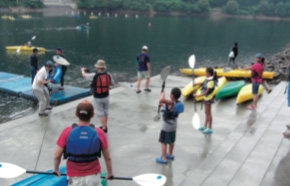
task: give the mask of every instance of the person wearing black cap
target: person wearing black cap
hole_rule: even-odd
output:
[[[37,97],[39,104],[39,116],[48,116],[48,114],[44,111],[49,110],[50,110],[53,108],[49,106],[49,94],[48,90],[45,85],[46,85],[52,81],[47,79],[49,71],[53,69],[54,65],[55,64],[51,61],[47,61],[43,67],[38,71],[34,79],[32,86],[33,92],[36,97]]]
[[[37,56],[38,54],[38,50],[39,49],[35,48],[33,49],[33,53],[30,57],[30,66],[31,64],[30,69],[32,78],[31,83],[32,85],[35,76],[38,70],[38,60]]]
[[[229,67],[232,61],[235,66],[235,60],[238,55],[238,44],[239,43],[235,42],[231,50],[229,57]]]
[[[63,90],[64,89],[63,85],[64,87],[64,76],[66,72],[67,68],[67,66],[65,66],[61,65],[62,71],[62,75],[60,79],[60,85],[62,85],[58,88],[61,90]],[[57,49],[56,47],[56,51],[57,55],[61,56],[61,57],[65,58],[65,57],[62,52],[62,49],[58,47]]]

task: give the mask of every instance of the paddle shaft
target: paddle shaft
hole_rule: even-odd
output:
[[[165,86],[165,81],[163,81],[161,92],[162,94],[164,92]],[[158,108],[157,114],[158,113],[159,114],[160,113],[161,105],[159,103]]]

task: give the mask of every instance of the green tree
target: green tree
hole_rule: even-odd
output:
[[[201,13],[206,13],[210,12],[210,5],[208,0],[198,0],[197,5]]]
[[[229,0],[226,5],[225,10],[226,13],[231,14],[233,15],[238,14],[239,9],[239,5],[237,1],[235,0]]]
[[[220,7],[224,6],[227,2],[227,0],[209,0],[211,6],[216,7]]]

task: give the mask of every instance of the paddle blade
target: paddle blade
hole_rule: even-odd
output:
[[[152,119],[157,122],[158,121],[160,120],[160,114],[158,114]]]
[[[65,66],[69,66],[70,64],[67,60],[58,55],[54,55],[53,58],[54,61],[59,64]]]
[[[31,39],[32,40],[36,39],[36,38],[35,34]]]
[[[195,112],[193,117],[192,120],[192,124],[193,126],[197,131],[200,127],[200,119],[198,114],[196,113],[198,112]]]
[[[194,68],[196,60],[195,57],[195,55],[191,55],[188,60],[188,63],[191,68]]]
[[[170,72],[171,67],[169,66],[168,66],[163,69],[162,70],[160,74],[162,80],[165,81],[166,81],[167,77]]]
[[[138,184],[142,186],[163,186],[166,182],[166,177],[162,175],[158,174],[145,174],[141,175],[138,176],[134,177],[133,176],[133,180]]]
[[[16,51],[18,54],[20,51],[21,47],[19,47]]]
[[[19,176],[25,173],[26,171],[26,170],[16,165],[8,163],[4,163],[0,162],[0,178],[14,178]]]

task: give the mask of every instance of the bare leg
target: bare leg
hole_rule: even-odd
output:
[[[107,128],[107,116],[102,116],[104,117],[100,117],[99,120],[102,126],[103,130]]]
[[[146,79],[145,89],[148,89],[150,81],[150,77]]]
[[[258,95],[259,94],[254,94],[253,97],[253,107],[256,108],[257,107]]]
[[[140,86],[142,79],[143,78],[138,78],[136,87],[138,92],[139,89],[140,91]]]
[[[167,145],[165,143],[161,143],[161,150],[162,154],[161,158],[165,161],[167,160],[166,157]]]
[[[174,143],[171,143],[169,146],[169,153],[167,153],[171,156],[173,156]]]
[[[207,128],[212,129],[212,119],[213,121],[212,116],[211,109],[211,105],[208,105],[208,123],[209,127]]]
[[[209,105],[205,104],[204,103],[205,111],[205,121],[204,125],[207,129],[208,128],[209,120],[209,109],[210,109]]]

